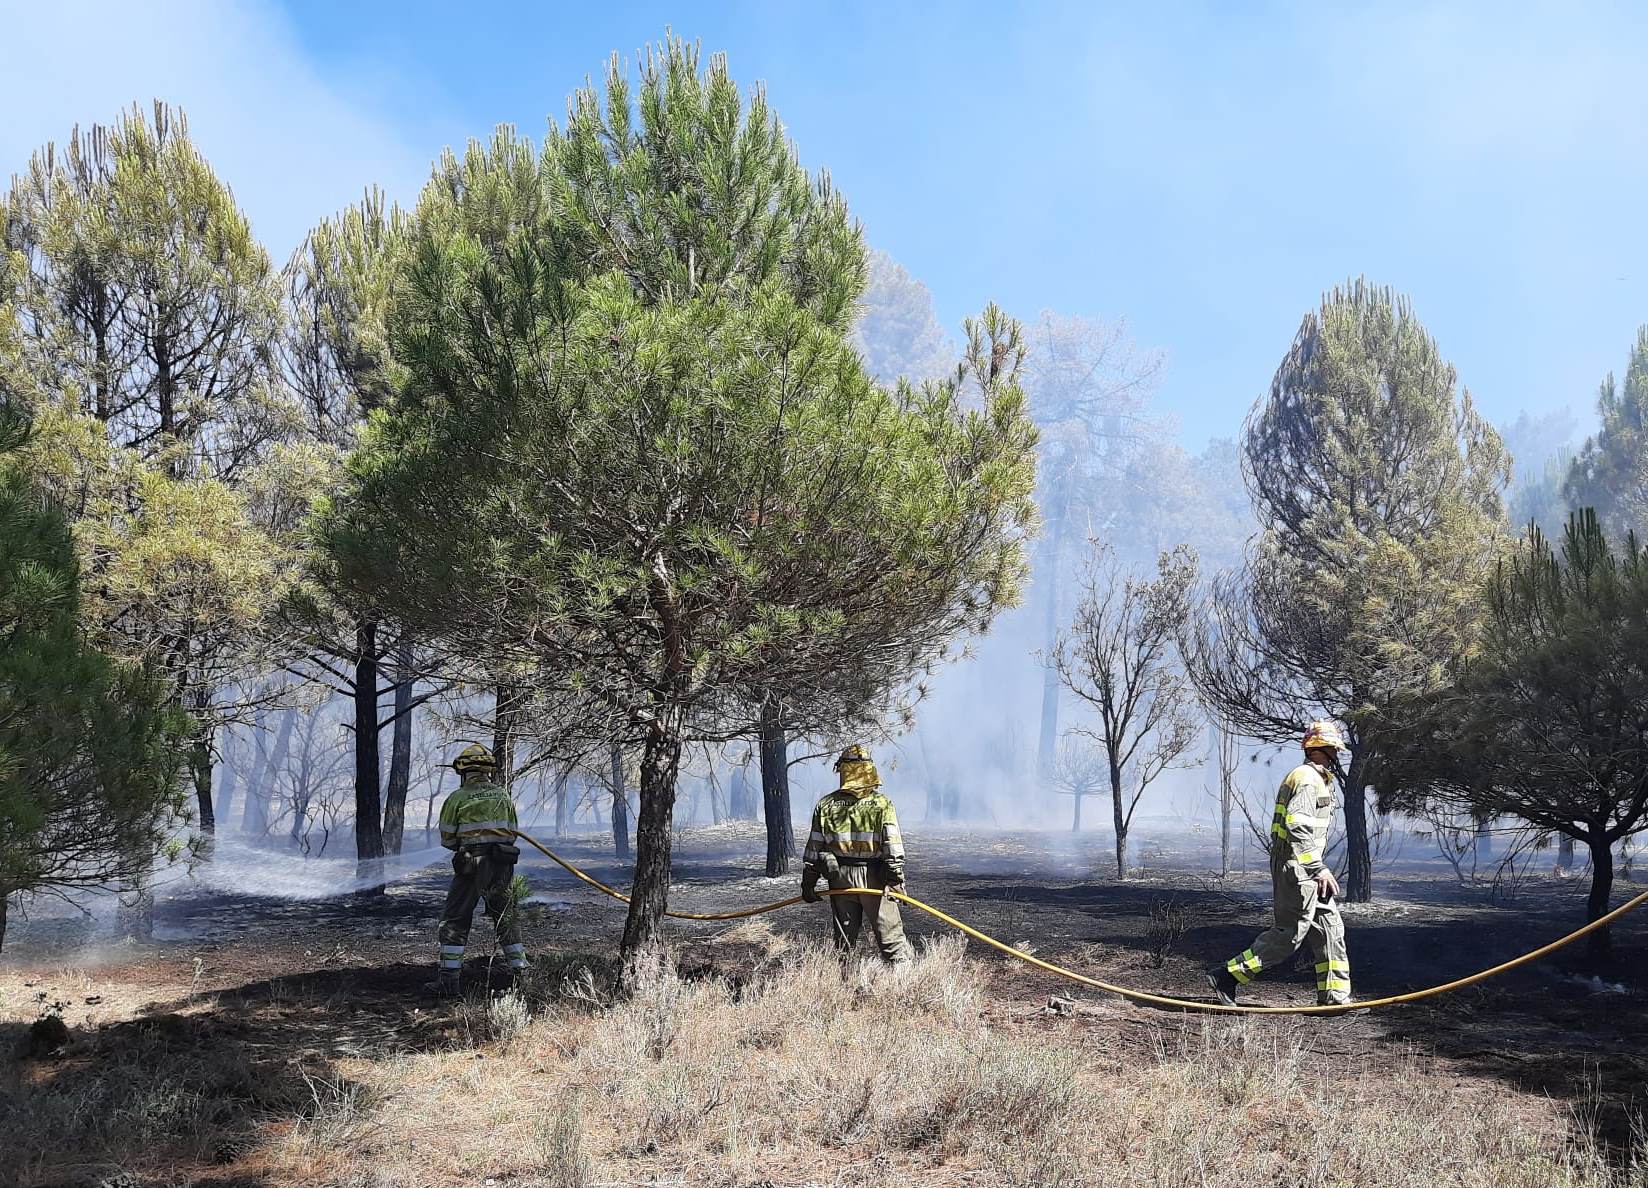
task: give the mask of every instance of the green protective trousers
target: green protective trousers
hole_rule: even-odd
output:
[[[874,934],[881,958],[895,965],[911,961],[911,947],[905,934],[897,900],[882,896],[842,895],[828,898],[832,914],[832,935],[837,948],[844,956],[852,950],[867,919]],[[831,889],[868,888],[879,892],[887,886],[885,872],[880,863],[842,863],[830,879]]]
[[[439,927],[440,967],[444,972],[460,970],[475,907],[484,898],[486,914],[493,922],[506,959],[513,970],[526,966],[526,955],[511,890],[518,851],[512,846],[482,845],[460,849],[453,856],[453,876],[443,908]]]
[[[1272,849],[1271,866],[1273,885],[1273,926],[1258,937],[1246,951],[1230,959],[1226,967],[1239,984],[1246,984],[1265,970],[1282,968],[1302,944],[1308,941],[1314,957],[1319,1003],[1342,1003],[1350,1001],[1351,977],[1343,921],[1336,901],[1321,899],[1315,882],[1291,856],[1288,847],[1279,844]]]

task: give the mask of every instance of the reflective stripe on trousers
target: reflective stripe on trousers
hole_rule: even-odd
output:
[[[1349,998],[1351,988],[1349,963],[1342,918],[1336,900],[1321,901],[1315,881],[1304,874],[1303,868],[1288,857],[1288,843],[1274,845],[1271,857],[1273,888],[1273,927],[1257,937],[1249,948],[1226,963],[1226,969],[1243,985],[1264,970],[1282,967],[1300,946],[1308,942],[1318,966],[1318,992],[1338,1002]]]
[[[512,894],[512,884],[515,862],[512,857],[498,857],[486,850],[457,852],[453,858],[453,876],[442,912],[439,933],[443,964],[448,949],[455,949],[460,959],[466,944],[477,904],[484,900],[486,915],[493,920],[499,941],[505,946],[519,945],[522,939]]]

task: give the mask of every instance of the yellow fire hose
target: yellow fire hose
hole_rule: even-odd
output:
[[[1548,944],[1503,963],[1468,976],[1422,990],[1340,1005],[1242,1006],[1162,996],[1093,978],[1025,953],[912,896],[894,890],[846,889],[820,892],[821,897],[837,895],[887,896],[910,906],[1011,957],[1062,978],[1138,1002],[1182,1010],[1244,1014],[1332,1015],[1419,1001],[1473,985],[1547,955],[1606,925],[1648,902],[1648,891],[1642,892],[1601,917]],[[666,917],[700,921],[732,921],[775,911],[804,901],[800,895],[738,911],[715,913],[696,913],[666,910]],[[616,900],[629,903],[629,897],[589,875],[525,833],[510,831],[577,878]]]

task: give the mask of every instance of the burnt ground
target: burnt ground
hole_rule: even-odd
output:
[[[0,965],[0,1048],[25,1048],[34,1020],[53,1013],[69,1025],[67,1046],[23,1060],[0,1055],[0,1153],[7,1116],[34,1093],[116,1116],[136,1098],[188,1085],[199,1097],[182,1138],[168,1137],[168,1160],[195,1169],[176,1183],[262,1185],[255,1151],[308,1109],[340,1058],[446,1049],[472,1042],[461,1010],[432,1001],[421,989],[432,973],[435,920],[448,872],[438,863],[397,877],[384,893],[297,900],[171,887],[156,908],[156,940],[114,943],[90,920],[42,912],[14,922]],[[1164,994],[1206,1000],[1202,968],[1243,948],[1268,921],[1268,876],[1259,857],[1220,880],[1206,834],[1156,828],[1142,845],[1138,871],[1116,881],[1108,835],[907,832],[913,893],[1003,940],[1099,977]],[[1291,1021],[1311,1030],[1323,1065],[1369,1069],[1427,1057],[1461,1078],[1565,1102],[1613,1147],[1628,1147],[1648,1101],[1648,909],[1616,926],[1612,961],[1593,967],[1581,942],[1537,963],[1440,999],[1343,1018]],[[1507,903],[1459,882],[1447,866],[1420,853],[1378,872],[1376,902],[1345,909],[1357,996],[1364,999],[1425,987],[1488,967],[1564,934],[1583,920],[1584,881],[1536,875]],[[1054,978],[975,945],[972,956],[990,970],[992,1022],[1008,1029],[1075,1031],[1075,1042],[1106,1047],[1201,1025],[1201,1017],[1135,1006]],[[522,867],[539,900],[526,911],[527,941],[536,958],[551,965],[611,960],[624,910],[530,851]],[[672,907],[720,911],[792,895],[795,881],[759,878],[760,827],[732,825],[686,832],[678,839]],[[741,960],[735,925],[672,922],[669,932],[686,968],[738,977]],[[134,1142],[133,1162],[153,1166],[153,1153],[112,1125],[96,1161],[78,1151],[40,1162],[33,1183],[91,1183]],[[1290,973],[1265,979],[1243,1000],[1273,1005],[1313,1001],[1314,977],[1302,956]],[[626,881],[604,838],[588,834],[551,845],[605,882]],[[794,908],[766,917],[777,930],[824,939],[822,908]],[[502,978],[484,956],[491,927],[478,916],[465,975],[471,985]],[[918,941],[948,929],[910,910],[905,922]],[[1643,888],[1622,881],[1615,903]],[[1051,995],[1075,1000],[1048,1010]]]

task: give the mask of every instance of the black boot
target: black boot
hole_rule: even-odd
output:
[[[1236,996],[1239,984],[1227,967],[1221,965],[1210,968],[1206,975],[1207,982],[1222,1005],[1229,1006],[1237,1005]]]
[[[461,995],[460,972],[455,970],[440,970],[433,981],[424,984],[424,990],[438,998],[457,997]]]

